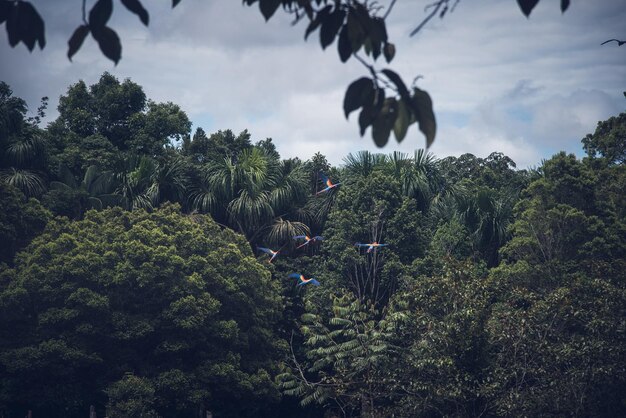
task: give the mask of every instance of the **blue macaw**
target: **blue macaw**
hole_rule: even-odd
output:
[[[380,247],[386,246],[389,244],[381,244],[375,241],[376,242],[370,243],[365,244],[359,243],[354,244],[359,247],[368,247],[367,251],[365,252],[369,253],[375,249],[375,248]]]
[[[309,283],[315,286],[319,286],[320,284],[316,279],[312,278],[307,279],[305,276],[299,273],[293,273],[288,276],[288,277],[292,278],[296,278],[300,280],[300,281],[297,285],[297,286],[301,286],[305,285]]]
[[[320,176],[322,180],[326,186],[325,188],[317,192],[316,195],[318,195],[322,193],[330,190],[340,185],[342,183],[338,183],[334,184],[327,176],[320,172]]]
[[[303,239],[305,240],[305,242],[297,247],[295,248],[298,249],[312,242],[317,241],[322,241],[324,238],[321,236],[310,237],[307,235],[300,235],[292,237],[294,240]]]
[[[257,249],[270,255],[271,256],[268,261],[268,263],[271,263],[275,257],[279,254],[281,250],[280,249],[275,251],[271,249],[262,247],[257,247]]]

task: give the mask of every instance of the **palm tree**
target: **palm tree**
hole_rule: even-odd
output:
[[[45,185],[40,175],[34,171],[12,167],[11,168],[0,171],[0,181],[4,182],[20,190],[28,197],[37,197],[44,193],[46,189]]]
[[[80,183],[79,184],[67,166],[63,165],[59,166],[58,181],[50,181],[50,190],[60,190],[84,196],[84,199],[79,196],[76,200],[78,207],[77,213],[80,218],[85,210],[92,209],[101,210],[103,207],[117,205],[121,204],[119,196],[109,193],[112,187],[113,174],[110,171],[100,172],[97,166],[93,165],[88,167]]]
[[[366,150],[356,152],[356,155],[351,153],[346,156],[343,160],[344,164],[343,168],[346,175],[346,180],[349,181],[369,176],[373,172],[375,168],[382,166],[386,160],[386,156],[383,154],[373,154]]]
[[[160,162],[153,166],[152,172],[150,175],[150,183],[145,192],[153,207],[157,207],[164,201],[176,202],[183,203],[185,196],[185,192],[187,188],[187,178],[184,172],[184,160],[176,158],[170,162]]]
[[[218,222],[229,226],[245,235],[251,243],[256,242],[263,233],[269,233],[268,239],[275,244],[279,239],[287,240],[291,238],[290,234],[296,231],[296,235],[308,230],[304,224],[294,217],[295,208],[303,206],[306,201],[307,179],[301,163],[297,160],[279,161],[258,147],[241,150],[237,155],[208,163],[204,168],[200,181],[191,188],[189,198],[192,209],[211,214]],[[298,215],[305,216],[307,212],[299,211]]]
[[[33,129],[23,129],[21,133],[10,135],[0,152],[0,167],[6,167],[0,171],[0,178],[1,180],[18,188],[28,197],[39,197],[46,189],[42,174],[39,169],[43,166],[45,146],[45,140]]]
[[[146,192],[151,183],[151,177],[156,167],[156,162],[148,157],[143,157],[131,156],[123,161],[119,167],[114,171],[113,178],[115,186],[114,194],[118,195],[122,207],[128,210],[132,210],[140,208],[149,209],[153,207],[151,198]]]

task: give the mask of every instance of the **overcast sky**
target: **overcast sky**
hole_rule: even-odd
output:
[[[70,63],[66,57],[67,41],[82,19],[79,0],[31,0],[46,20],[47,48],[29,53],[22,43],[11,50],[3,27],[0,31],[0,79],[9,83],[15,95],[24,98],[35,111],[42,96],[50,96],[49,119],[57,116],[58,97],[80,79],[92,85],[105,70],[122,79],[129,78],[143,87],[148,97],[158,102],[171,101],[181,106],[193,123],[209,133],[222,129],[249,130],[254,142],[271,136],[282,156],[307,159],[320,150],[333,164],[340,164],[347,153],[364,149],[387,153],[397,150],[411,152],[426,145],[423,137],[414,125],[401,145],[393,137],[383,150],[372,143],[369,130],[362,139],[359,135],[355,112],[347,122],[342,111],[343,95],[348,84],[368,71],[353,59],[342,65],[334,44],[322,52],[317,32],[304,42],[305,21],[292,27],[290,17],[280,11],[266,24],[257,7],[245,7],[240,0],[184,0],[172,11],[170,1],[143,1],[151,16],[148,29],[116,0],[111,25],[122,38],[122,61],[116,66],[102,55],[90,36]],[[439,158],[468,152],[483,157],[496,150],[511,156],[520,167],[533,166],[561,149],[582,155],[581,138],[595,130],[596,123],[626,110],[626,46],[599,45],[609,38],[626,39],[626,0],[573,1],[568,11],[561,15],[558,1],[542,0],[527,20],[514,0],[461,0],[453,13],[442,19],[434,19],[414,38],[408,35],[425,15],[424,6],[432,1],[399,0],[388,18],[388,33],[398,52],[391,66],[409,83],[417,75],[424,76],[417,84],[432,95],[439,131],[431,151]],[[379,69],[387,67],[381,59]]]

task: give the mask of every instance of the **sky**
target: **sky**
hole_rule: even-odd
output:
[[[122,41],[122,58],[117,67],[100,53],[96,42],[89,36],[71,63],[67,58],[67,40],[83,19],[79,0],[31,0],[46,22],[47,46],[30,53],[23,44],[10,48],[5,30],[0,27],[0,80],[7,82],[16,96],[24,98],[34,113],[42,96],[49,96],[48,121],[57,117],[58,98],[80,79],[93,85],[106,70],[122,80],[128,78],[142,86],[148,98],[158,102],[172,101],[184,109],[195,127],[201,127],[208,133],[229,129],[237,134],[247,128],[254,142],[271,137],[283,158],[296,157],[307,159],[319,151],[337,166],[348,153],[364,150],[389,153],[397,150],[410,153],[425,146],[425,139],[414,124],[401,144],[392,137],[384,149],[374,146],[369,128],[364,137],[360,137],[355,111],[347,121],[341,109],[345,90],[352,81],[368,74],[368,70],[353,58],[344,64],[340,63],[335,43],[322,51],[317,31],[304,41],[305,20],[292,26],[292,17],[280,10],[266,23],[256,5],[249,7],[236,0],[184,0],[173,10],[170,1],[142,1],[150,14],[150,25],[146,27],[116,0],[110,26],[118,32]],[[433,0],[398,0],[386,21],[390,41],[396,45],[396,56],[390,65],[381,58],[376,63],[377,69],[392,68],[409,83],[419,74],[418,86],[431,94],[438,125],[436,140],[430,150],[439,158],[470,153],[483,158],[495,151],[509,155],[520,168],[536,166],[560,150],[583,155],[580,139],[594,131],[597,123],[626,110],[626,45],[600,44],[611,38],[626,39],[626,0],[572,1],[569,9],[562,14],[557,0],[542,0],[527,19],[513,0],[460,0],[453,12],[433,20],[415,36],[408,36],[426,15],[424,7]],[[88,11],[94,1],[87,0]]]

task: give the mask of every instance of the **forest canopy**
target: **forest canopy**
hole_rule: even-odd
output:
[[[308,160],[282,158],[271,137],[253,142],[251,132],[191,130],[191,121],[179,105],[149,100],[140,84],[104,73],[93,86],[77,80],[59,100],[59,116],[44,128],[45,102],[34,117],[6,83],[0,83],[0,365],[0,416],[81,417],[94,405],[97,416],[183,417],[211,412],[214,417],[553,416],[626,416],[626,222],[625,113],[600,121],[582,141],[584,158],[560,151],[534,168],[518,169],[512,159],[497,151],[483,158],[468,154],[440,159],[424,150],[378,154],[363,151],[346,155],[341,166],[333,166],[319,153]]]

